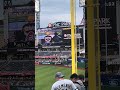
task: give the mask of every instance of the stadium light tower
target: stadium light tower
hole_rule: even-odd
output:
[[[84,25],[83,32],[83,37],[84,47],[85,49],[85,0],[79,0],[79,7],[81,8],[82,6],[83,10],[83,17],[81,21],[80,25]],[[79,52],[82,52],[80,50],[79,48]],[[79,46],[80,46],[80,45],[79,44]],[[85,58],[85,55],[84,56]]]
[[[79,7],[84,7],[85,5],[85,0],[79,0]]]
[[[40,0],[35,0],[35,14],[36,18],[35,16],[36,24],[36,31],[39,27],[40,29]]]
[[[35,27],[35,32],[36,38],[35,36],[37,44],[38,44],[38,30],[40,27],[40,0],[35,0],[35,24],[36,22]]]

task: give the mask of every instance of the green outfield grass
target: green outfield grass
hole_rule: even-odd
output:
[[[55,78],[54,77],[56,72],[60,71],[61,72],[65,75],[65,78],[69,79],[69,78],[71,74],[71,68],[62,67],[54,66],[41,65],[40,67],[40,65],[36,65],[35,68],[35,90],[50,90],[53,83],[55,82]],[[107,87],[109,86],[105,86],[100,89],[102,90],[120,90],[120,87],[109,87],[111,86]],[[83,74],[86,72],[84,70],[80,70],[79,68],[78,73],[79,74]]]
[[[71,68],[62,67],[54,66],[45,66],[41,65],[41,66],[36,65],[35,68],[35,90],[50,90],[52,85],[55,81],[55,80],[54,76],[55,78],[55,73],[59,71],[60,72],[62,72],[65,76],[65,78],[69,79],[69,78],[71,74]],[[84,70],[80,70],[79,68],[78,73],[79,74],[83,74],[86,72]]]

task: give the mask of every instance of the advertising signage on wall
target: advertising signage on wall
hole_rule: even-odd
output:
[[[69,22],[57,22],[53,23],[49,23],[48,25],[48,28],[63,28],[68,27],[68,29],[71,25],[71,23]]]
[[[55,27],[70,27],[71,24],[68,22],[56,22],[52,24],[54,28]]]
[[[9,31],[8,29],[9,35],[8,34],[9,38],[9,44],[8,46],[12,48],[14,47],[15,48],[27,48],[34,47],[34,30],[35,32],[34,28],[35,30],[34,15],[34,11],[35,11],[33,6],[22,6],[20,7],[12,7],[10,11],[8,13],[8,21]]]
[[[49,28],[47,29],[41,29],[39,30],[39,34],[38,38],[40,42],[42,45],[43,46],[60,46],[63,41],[62,33],[62,29],[55,29]]]
[[[116,52],[117,50],[117,53],[119,49],[118,48],[118,42],[117,35],[116,20],[116,0],[99,0],[99,5],[100,3],[99,8],[99,17],[98,19],[94,18],[94,25],[96,30],[98,28],[100,32],[100,43],[101,55],[105,55],[105,54],[107,50],[107,54],[110,55],[108,54],[113,52],[114,53],[113,51],[115,51]],[[98,20],[99,25],[98,27],[97,22]],[[84,14],[87,15],[87,11],[85,11],[86,14]],[[87,16],[86,16],[86,20],[87,20]],[[110,51],[108,50],[114,50]]]
[[[103,18],[102,22],[99,23],[101,26],[98,26],[101,27],[102,25],[103,28],[100,29],[100,38],[101,46],[101,50],[104,50],[106,48],[105,46],[107,43],[107,49],[108,51],[106,52],[111,52],[108,50],[112,50],[111,49],[115,51],[118,50],[118,46],[117,42],[118,44],[117,35],[116,20],[116,0],[100,0],[99,14],[99,18]]]
[[[118,79],[119,74],[117,77],[116,73],[117,74],[120,72],[117,69],[117,61],[116,64],[112,63],[111,64],[110,66],[108,63],[108,62],[113,61],[119,57],[118,55],[119,53],[119,45],[120,43],[118,42],[117,35],[117,22],[116,24],[117,19],[116,16],[117,18],[116,11],[116,1],[118,0],[100,0],[99,14],[99,18],[103,18],[107,19],[105,21],[104,27],[106,28],[101,29],[100,32],[100,41],[101,61],[102,59],[105,63],[105,66],[107,67],[101,66],[102,69],[103,67],[103,72],[107,71],[108,73],[109,71],[109,74],[101,76],[101,80],[103,83],[103,85],[107,85],[112,86],[112,84],[115,85],[116,83],[116,86],[119,86],[118,82],[116,82],[120,80],[118,80],[119,78]],[[106,78],[108,77],[111,79],[106,79],[106,80],[102,78]],[[112,74],[114,73],[114,74],[112,77],[111,74]],[[112,28],[107,28],[110,27]],[[113,72],[114,71],[116,72]],[[109,83],[106,83],[107,82]]]
[[[51,46],[51,48],[55,47],[68,46],[70,47],[71,45],[71,29],[69,28],[41,28],[43,29],[38,29],[38,34],[39,44],[43,45],[41,46],[45,48],[50,48]],[[76,33],[77,32],[75,35],[77,39],[76,40],[81,42],[82,45],[83,43],[83,29],[77,29]]]
[[[34,11],[35,7],[33,6],[25,6],[23,7],[12,7],[9,11],[9,15],[10,17],[15,16],[13,17],[18,16],[16,17],[20,16],[24,16],[27,15],[34,14],[35,10]]]
[[[111,26],[112,22],[111,24],[111,18],[100,18],[98,19],[94,19],[94,25],[96,29],[99,28],[100,30],[105,29],[112,29],[112,24]],[[99,22],[99,26],[98,27],[97,22]]]

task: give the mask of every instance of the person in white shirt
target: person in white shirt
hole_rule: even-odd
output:
[[[60,72],[57,72],[55,76],[56,81],[52,86],[51,90],[78,90],[72,81],[67,79],[64,79],[64,75]]]

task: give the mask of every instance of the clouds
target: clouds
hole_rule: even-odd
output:
[[[39,26],[44,27],[45,27],[49,24],[47,23],[52,23],[60,21],[63,21],[70,22],[70,0],[41,0],[41,8],[40,19],[41,25]],[[82,8],[79,8],[78,2],[77,4],[76,12],[77,20],[76,18],[77,24],[79,22],[80,24],[80,21],[83,15],[82,12],[83,14]],[[80,0],[76,0],[78,1]]]
[[[58,7],[56,8],[60,7],[64,7],[66,6],[70,7],[68,5],[71,3],[69,1],[71,0],[41,0],[41,6],[44,7],[48,8],[51,7]]]
[[[69,11],[70,7],[69,3],[70,4],[69,0],[41,0],[41,13],[48,13],[46,14],[51,13],[67,13],[65,12],[69,13],[70,9]]]

